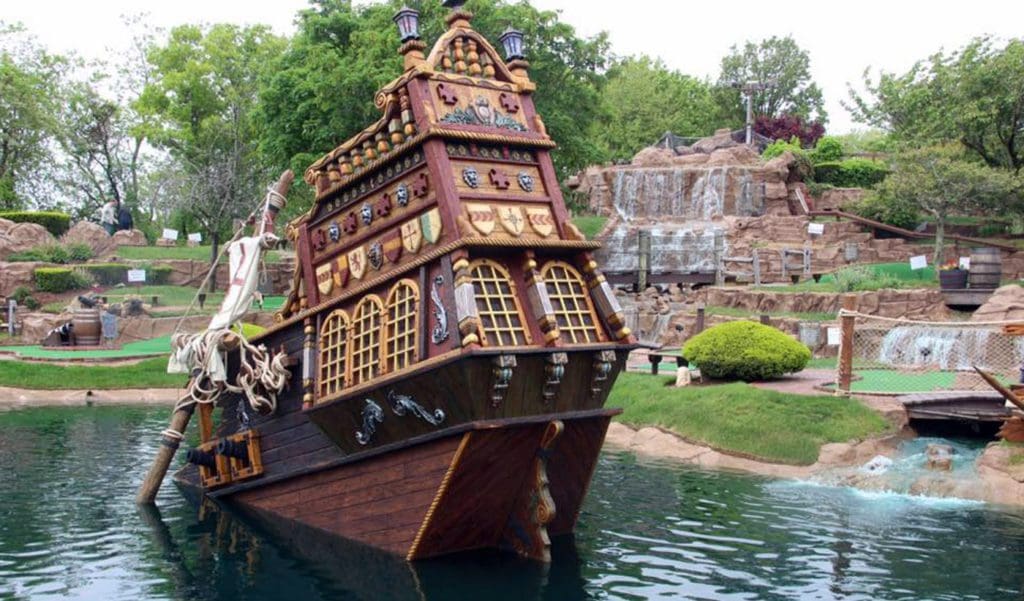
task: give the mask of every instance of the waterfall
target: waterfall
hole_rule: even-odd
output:
[[[1008,353],[998,354],[999,342],[1006,337],[993,336],[994,330],[981,328],[966,328],[916,325],[895,327],[885,335],[879,348],[878,359],[882,364],[920,367],[927,366],[947,370],[970,370],[972,365],[992,369],[1008,369],[1020,364],[1022,344],[1015,339]]]

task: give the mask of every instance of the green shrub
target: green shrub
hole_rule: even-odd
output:
[[[72,263],[79,263],[86,262],[94,256],[92,249],[86,244],[82,243],[73,243],[66,246],[65,248]]]
[[[836,187],[830,184],[826,184],[810,181],[812,182],[806,182],[807,187],[809,192],[812,196],[819,197],[826,191],[831,190]]]
[[[788,141],[780,139],[775,141],[767,146],[762,153],[762,159],[769,160],[781,156],[784,152],[789,151],[794,153],[794,155],[806,153],[801,146],[799,141],[794,138]]]
[[[42,292],[60,293],[72,290],[86,288],[92,284],[91,280],[86,274],[68,267],[44,267],[35,269],[34,276],[37,288]]]
[[[776,378],[788,373],[803,370],[812,355],[806,346],[775,328],[750,321],[736,321],[715,326],[691,338],[682,349],[683,356],[698,367],[702,375],[716,379],[737,379],[748,381]]]
[[[888,169],[884,163],[868,159],[858,158],[852,158],[841,161],[831,161],[815,164],[814,178],[817,182],[831,184],[838,187],[852,187],[869,188],[882,181],[888,174]]]
[[[56,237],[63,235],[70,228],[70,216],[65,213],[54,211],[0,211],[0,217],[12,221],[20,223],[35,223],[43,226],[52,234]]]
[[[147,267],[147,283],[155,285],[160,285],[167,284],[171,275],[173,272],[173,268],[166,265],[157,265],[155,266]]]
[[[886,197],[876,193],[871,193],[860,201],[848,207],[852,211],[861,216],[890,225],[906,229],[914,229],[920,221],[920,215],[914,205],[904,200]]]
[[[13,262],[29,262],[33,261],[63,264],[83,262],[89,260],[93,254],[91,249],[86,244],[72,244],[67,246],[51,245],[34,247],[28,250],[10,255],[7,260]]]
[[[870,267],[865,265],[843,267],[835,273],[835,284],[838,292],[847,292],[870,291],[892,288],[901,288],[905,285],[898,277],[890,273],[878,273]]]
[[[127,271],[128,267],[124,264],[114,263],[91,263],[81,267],[92,276],[98,284],[105,286],[113,286],[119,284],[125,283],[127,278]]]
[[[810,158],[815,165],[826,162],[835,161],[840,161],[844,155],[844,148],[842,143],[838,138],[831,136],[825,136],[817,141],[815,148],[810,152]]]

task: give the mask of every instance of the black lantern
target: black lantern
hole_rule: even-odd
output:
[[[421,38],[418,31],[418,22],[419,12],[406,6],[399,10],[393,18],[399,29],[400,41],[403,43]]]
[[[509,26],[501,35],[499,39],[504,48],[507,61],[525,59],[523,45],[523,33]]]

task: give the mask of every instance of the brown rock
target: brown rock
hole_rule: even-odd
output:
[[[111,237],[101,225],[89,221],[83,220],[73,225],[64,235],[60,241],[64,244],[83,244],[89,247],[93,252],[94,256],[99,256],[109,248]]]
[[[4,259],[11,254],[25,251],[37,246],[51,245],[56,243],[56,239],[43,226],[32,223],[17,223],[8,228],[6,232],[0,234],[0,260]]]
[[[730,148],[739,145],[732,138],[732,131],[726,128],[716,130],[715,134],[709,137],[702,139],[690,146],[691,151],[710,154],[719,149]]]
[[[42,341],[52,329],[70,320],[70,316],[66,315],[55,315],[47,313],[26,313],[20,316],[22,328],[22,337],[26,340],[36,342]]]
[[[4,218],[0,218],[0,234],[5,233],[12,227],[15,225],[15,222]]]
[[[999,287],[989,298],[971,317],[971,321],[997,321],[1024,320],[1024,288],[1015,284]]]
[[[674,155],[672,151],[668,149],[656,147],[649,147],[642,150],[634,156],[632,163],[634,166],[647,167],[657,167],[670,166],[673,161]]]
[[[32,287],[34,279],[33,270],[43,264],[32,262],[26,262],[4,263],[0,262],[0,296],[10,296],[18,286]]]
[[[119,230],[112,236],[110,245],[113,249],[122,246],[147,246],[148,243],[143,232],[137,229]]]

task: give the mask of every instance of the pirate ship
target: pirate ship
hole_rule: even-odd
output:
[[[216,401],[221,415],[215,428],[212,403],[198,405],[202,445],[189,451],[189,463],[175,476],[179,485],[276,521],[289,520],[416,559],[476,548],[502,548],[541,560],[548,559],[549,536],[573,531],[613,410],[602,407],[634,341],[611,289],[590,254],[599,245],[587,241],[569,221],[549,154],[555,146],[535,109],[521,32],[509,29],[500,38],[507,61],[470,24],[471,14],[456,6],[447,17],[448,28],[427,55],[418,34],[418,12],[404,8],[396,16],[406,71],[375,95],[382,118],[314,163],[304,175],[317,194],[314,206],[286,228],[299,256],[292,287],[276,324],[251,342],[287,374],[274,404],[248,402],[254,384],[236,386]],[[251,375],[244,356],[226,351],[228,379]],[[176,446],[179,432],[167,431],[168,447]],[[232,348],[220,337],[220,350]]]

